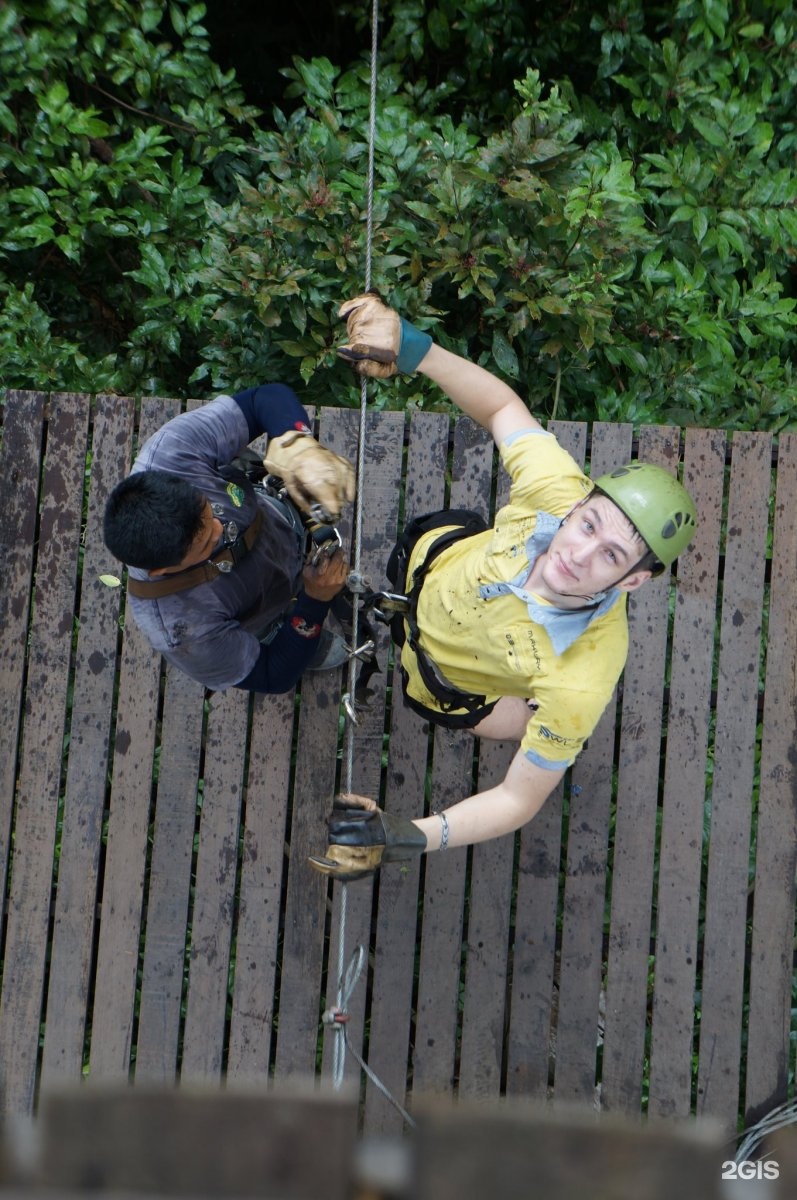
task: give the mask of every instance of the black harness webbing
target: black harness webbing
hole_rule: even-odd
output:
[[[392,636],[399,646],[404,644],[406,627],[406,640],[415,655],[420,676],[427,689],[439,701],[444,716],[455,710],[464,710],[471,719],[479,718],[492,708],[484,695],[465,693],[449,684],[420,644],[420,632],[417,622],[418,599],[427,573],[440,554],[456,542],[484,531],[489,528],[480,514],[466,508],[421,515],[410,523],[391,554],[386,571],[387,576],[398,592],[406,591],[408,566],[414,548],[421,536],[439,527],[448,527],[431,544],[421,564],[413,570],[411,590],[407,593],[408,607],[406,613],[394,616],[391,621]],[[427,717],[429,712],[407,694],[407,674],[402,668],[402,678],[406,703]],[[454,715],[448,719],[453,724],[462,724],[461,717]],[[447,724],[438,714],[433,714],[440,723]]]

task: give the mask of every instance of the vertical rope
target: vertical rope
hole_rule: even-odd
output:
[[[346,1029],[348,1002],[365,965],[365,951],[361,945],[356,948],[346,969],[345,962],[347,903],[347,885],[344,881],[340,886],[340,904],[337,965],[338,975],[337,1008],[324,1016],[325,1022],[336,1030],[333,1051],[333,1082],[336,1089],[342,1086],[345,1067],[346,1049],[350,1050],[363,1071],[385,1097],[398,1111],[409,1127],[414,1128],[414,1120],[369,1067],[354,1047],[348,1044]],[[371,22],[371,56],[366,213],[367,217],[364,291],[371,288],[372,262],[375,137],[376,129],[378,0],[373,0]],[[361,557],[367,402],[367,379],[361,375],[359,439],[357,463],[357,494],[353,546],[353,569],[359,577]],[[350,791],[353,785],[354,724],[350,721],[347,726],[342,790]],[[348,669],[348,687],[350,698],[355,696],[357,660],[351,657]],[[356,649],[358,642],[358,606],[355,602],[352,617],[352,650]]]
[[[371,287],[372,263],[374,173],[376,120],[378,0],[372,0],[370,88],[366,208],[365,291]],[[363,514],[362,503],[364,482],[367,400],[367,379],[360,376],[360,414],[357,465],[357,490],[353,550],[353,569],[359,576],[361,555]],[[349,999],[345,994],[345,953],[347,906],[347,883],[340,884],[340,908],[337,969],[338,973],[337,1007],[344,1013]],[[333,1081],[335,1088],[341,1088],[345,1067],[346,1039],[343,1026],[338,1026],[333,1049]],[[343,778],[343,791],[351,791],[353,774],[354,726],[349,721],[346,732],[346,749]],[[352,656],[348,668],[348,690],[351,697],[355,695],[357,660]],[[353,606],[352,635],[352,651],[357,647],[359,607],[355,602]]]

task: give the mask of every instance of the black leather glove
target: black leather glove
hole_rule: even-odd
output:
[[[308,861],[318,871],[344,881],[354,880],[372,875],[385,863],[410,860],[421,855],[427,848],[426,837],[412,821],[386,813],[364,797],[346,795],[336,798],[328,823],[328,846],[325,856],[311,856]]]

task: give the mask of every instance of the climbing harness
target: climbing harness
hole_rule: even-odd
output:
[[[357,647],[361,613],[356,597],[365,595],[367,588],[360,571],[362,536],[362,499],[364,484],[365,441],[367,402],[367,380],[361,376],[357,477],[353,548],[353,570],[350,576],[348,590],[352,598],[350,618],[351,635],[347,690],[342,699],[347,718],[343,778],[345,791],[350,791],[353,772],[354,734],[368,679],[378,667],[372,654],[371,662],[359,663],[364,647]],[[347,883],[340,883],[340,894],[337,975],[338,982],[337,1003],[324,1014],[324,1023],[336,1033],[333,1049],[333,1085],[337,1090],[342,1086],[347,1048],[351,1051],[363,1070],[401,1115],[409,1127],[415,1127],[413,1119],[367,1066],[351,1045],[347,1036],[348,1006],[351,994],[361,974],[366,959],[363,946],[356,947],[347,969],[345,959],[347,905]],[[371,18],[371,57],[366,218],[365,291],[371,288],[373,226],[374,158],[376,124],[377,44],[378,0],[373,0]]]

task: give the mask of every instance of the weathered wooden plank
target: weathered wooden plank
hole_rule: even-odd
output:
[[[249,694],[233,688],[224,693],[215,693],[210,702],[204,746],[202,802],[191,925],[188,984],[180,1080],[198,1082],[220,1080],[225,1052],[227,1001],[239,855],[239,829],[244,775],[249,703]]]
[[[699,518],[694,544],[679,560],[671,662],[672,666],[668,711],[656,919],[656,955],[652,1021],[648,1113],[654,1118],[684,1118],[691,1112],[692,1096],[691,1069],[695,1027],[695,987],[697,970],[704,812],[706,789],[706,758],[709,733],[726,437],[723,431],[690,429],[686,434],[683,481],[696,502]]]
[[[751,946],[745,1106],[747,1123],[753,1123],[787,1098],[789,1083],[795,905],[795,875],[797,848],[797,761],[797,621],[795,617],[795,587],[797,554],[797,435],[785,434],[780,436],[771,567],[771,580],[757,826],[755,892]]]
[[[548,1094],[551,1057],[554,981],[557,963],[557,915],[559,899],[560,858],[562,834],[563,785],[559,784],[540,812],[520,833],[512,965],[510,1019],[507,1035],[506,1091],[508,1095],[544,1097]],[[549,428],[578,462],[584,463],[588,430],[583,423],[551,422]]]
[[[752,794],[758,702],[762,609],[770,485],[771,436],[763,433],[736,433],[733,438],[720,641],[706,905],[698,1079],[697,1110],[735,1128],[738,1112]]]
[[[91,1033],[90,1071],[93,1078],[127,1080],[130,1069],[133,1028],[140,953],[141,924],[146,885],[145,877],[161,671],[162,657],[155,653],[128,613],[125,617],[120,661],[116,721],[113,742],[110,807],[102,884],[101,909]],[[176,401],[142,400],[137,442],[141,444],[180,410]],[[109,556],[106,563],[109,572],[118,571],[120,565]],[[133,403],[116,398],[119,404]]]
[[[356,1103],[353,1096],[307,1089],[271,1092],[228,1088],[222,1092],[186,1086],[178,1090],[147,1087],[119,1090],[95,1086],[43,1095],[40,1125],[40,1166],[38,1174],[43,1184],[60,1195],[69,1187],[94,1190],[104,1187],[122,1194],[161,1192],[166,1195],[198,1194],[208,1197],[259,1196],[276,1200],[316,1200],[320,1196],[341,1200],[350,1194],[356,1134]],[[307,1153],[308,1146],[323,1147],[323,1153]]]
[[[139,1021],[136,1040],[135,1073],[137,1081],[172,1082],[177,1070],[185,964],[187,930],[203,726],[203,687],[169,664],[166,668],[166,676],[153,837],[149,875]],[[145,764],[145,775],[148,780],[149,764]]]
[[[0,895],[5,896],[6,875],[10,848],[19,741],[24,704],[23,687],[36,533],[38,493],[45,401],[43,393],[27,392],[7,392],[4,413],[3,440],[0,455],[0,556],[3,586],[0,591],[0,779]]]
[[[463,933],[462,924],[467,856],[464,850],[430,854],[425,861],[417,1018],[413,1066],[413,1094],[450,1091],[454,1084],[457,1054],[458,1013]],[[492,443],[485,431],[466,419],[459,418],[455,427],[450,507],[473,507],[488,519],[491,489]],[[473,770],[474,740],[470,733],[436,727],[434,737],[431,809],[441,810],[472,793],[474,786]]]
[[[254,696],[242,850],[240,894],[227,1072],[231,1080],[266,1080],[270,1065],[281,926],[281,897],[284,872],[288,871],[285,844],[295,698],[293,691],[286,695]]]
[[[516,836],[508,836],[473,846],[470,879],[458,1095],[490,1098],[500,1094],[503,1069],[509,963],[510,922],[512,915],[512,889]],[[504,777],[519,743],[480,739],[478,745],[477,787],[480,792],[498,784]],[[495,511],[509,501],[510,479],[503,467],[499,467],[495,503]]]
[[[95,923],[97,890],[116,667],[121,588],[107,588],[98,578],[108,569],[107,553],[102,541],[102,519],[108,494],[128,467],[134,410],[114,397],[100,397],[96,403],[91,450],[91,486],[85,534],[80,595],[79,626],[69,736],[69,751],[46,1013],[46,1034],[42,1065],[42,1080],[81,1079]]]
[[[88,397],[60,393],[50,398],[47,434],[50,450],[45,459],[35,575],[35,597],[27,669],[24,731],[16,801],[2,995],[0,999],[0,1061],[3,1065],[2,1106],[6,1112],[30,1112],[33,1106],[46,966],[56,831],[59,812],[64,731],[68,692],[89,407]]]
[[[235,961],[230,1008],[230,1024],[225,1075],[230,1081],[263,1083],[269,1076],[276,1005],[277,972],[282,928],[281,904],[284,875],[287,871],[286,834],[296,698],[293,688],[289,693],[274,695],[253,694],[250,699],[251,715],[246,751],[247,761],[238,869],[240,877],[234,947]],[[268,439],[263,435],[252,443],[252,449],[264,454]],[[312,422],[313,409],[307,413]]]
[[[518,860],[510,1001],[510,1019],[507,1035],[506,1091],[509,1096],[546,1097],[549,1079],[552,1005],[556,949],[556,915],[558,903],[559,869],[563,789],[560,783],[534,819],[521,832]]]
[[[562,902],[562,926],[555,1027],[555,1096],[558,1101],[591,1105],[594,1100],[604,954],[604,934],[608,841],[613,786],[614,740],[616,696],[610,701],[599,723],[572,770],[566,795],[567,839]],[[631,457],[631,425],[597,424],[593,429],[589,471],[593,480]]]
[[[374,962],[368,1063],[396,1100],[405,1104],[411,1025],[421,862],[411,862],[399,869],[395,867],[380,873],[377,929],[373,949]],[[410,819],[423,815],[430,726],[402,702],[398,661],[393,670],[389,754],[385,784],[385,808],[392,813]],[[404,525],[416,516],[443,508],[445,500],[445,474],[448,455],[449,419],[445,414],[417,413],[411,418],[405,486]],[[404,1120],[370,1079],[367,1083],[363,1126],[367,1135],[399,1132]],[[390,582],[380,577],[378,582],[392,589]]]
[[[397,538],[404,434],[403,412],[366,413],[359,572],[368,580],[382,580],[389,550]],[[384,668],[372,676],[369,685],[370,699],[355,728],[348,722],[342,737],[341,787],[345,790],[350,779],[352,792],[380,799],[385,732],[386,670],[390,636],[386,627],[373,622],[373,631],[377,647],[377,659]],[[372,879],[334,887],[325,1009],[338,1005],[346,970],[356,947],[370,948],[374,883]],[[362,1054],[368,980],[365,971],[347,1004],[349,1016],[346,1033],[351,1045]],[[340,1028],[325,1027],[325,1069],[332,1070],[336,1038],[343,1036]],[[340,941],[344,886],[346,899],[343,946]],[[357,672],[345,674],[346,691],[351,691]],[[335,436],[342,436],[340,413],[335,411]],[[358,621],[358,644],[366,639]],[[339,446],[325,434],[325,440],[340,453]],[[350,428],[350,439],[359,428],[359,421]],[[358,1071],[352,1060],[347,1069]]]
[[[447,1108],[441,1104],[424,1106],[418,1130],[413,1196],[420,1200],[483,1200],[484,1196],[511,1197],[529,1196],[563,1200],[669,1200],[675,1195],[715,1200],[720,1196],[720,1168],[724,1150],[713,1128],[686,1127],[642,1129],[616,1117],[594,1120],[591,1114],[570,1113],[561,1117],[537,1105],[464,1103]]]
[[[650,581],[629,598],[629,654],[624,674],[612,883],[601,1100],[603,1107],[640,1113],[647,1023],[653,876],[657,837],[658,798],[662,736],[663,692],[667,647],[670,571]],[[679,457],[679,435],[670,427],[643,427],[640,433],[638,457],[677,472]]]
[[[279,977],[278,1027],[275,1061],[275,1078],[280,1081],[295,1077],[311,1076],[316,1072],[321,1026],[328,909],[329,883],[308,865],[307,857],[324,851],[327,819],[337,783],[340,702],[344,672],[307,673],[301,680],[294,780],[292,793],[287,885],[284,903],[284,935]],[[354,413],[327,409],[320,423],[319,440],[337,452],[355,458],[356,439]],[[349,547],[349,514],[345,512],[339,526],[345,545]]]
[[[325,879],[306,864],[307,856],[318,853],[320,840],[323,847],[324,820],[331,804],[335,783],[340,685],[330,672],[306,675],[302,679],[290,837],[290,862],[285,903],[285,923],[279,987],[278,1031],[274,1075],[280,1081],[299,1075],[312,1075],[315,1070],[320,1017],[321,978],[323,965],[327,886]]]

